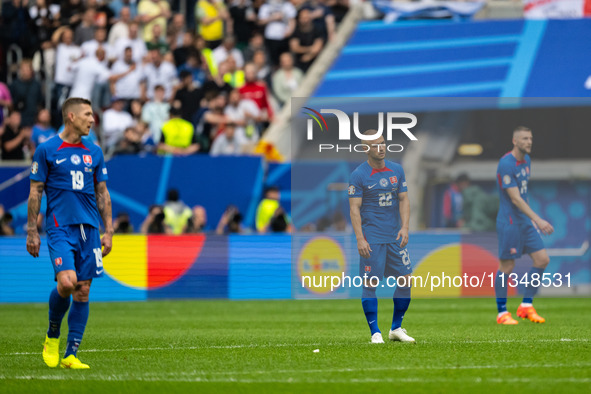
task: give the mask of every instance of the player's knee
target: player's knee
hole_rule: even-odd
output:
[[[76,291],[77,283],[69,278],[62,278],[62,279],[58,281],[58,291],[62,296],[64,295],[68,295],[68,296]]]
[[[548,255],[546,254],[547,255],[540,256],[534,260],[534,266],[538,268],[546,268],[550,261],[550,259]]]
[[[364,286],[362,290],[362,298],[375,298],[376,296],[376,288],[374,287],[366,287]]]
[[[82,284],[78,284],[76,287],[74,294],[74,299],[77,301],[82,302],[86,302],[88,301],[90,285],[89,283],[84,283]]]
[[[501,260],[499,266],[499,270],[504,273],[508,274],[512,272],[515,266],[515,261],[513,260]]]

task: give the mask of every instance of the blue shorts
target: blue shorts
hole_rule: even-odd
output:
[[[545,246],[539,232],[531,222],[520,224],[501,224],[497,223],[497,230],[499,249],[499,259],[504,260],[514,260],[519,258],[524,254],[529,254],[544,249]]]
[[[59,272],[67,270],[75,270],[78,281],[87,280],[94,278],[101,277],[103,273],[100,233],[98,229],[86,224],[81,225],[74,225],[51,228],[47,229],[47,239],[50,256],[56,277]]]
[[[407,275],[412,273],[411,263],[408,252],[406,248],[402,249],[399,243],[388,243],[386,244],[370,244],[371,251],[369,258],[360,257],[360,265],[359,274],[362,278],[365,274],[368,277],[375,276],[381,279],[384,277],[395,277]]]

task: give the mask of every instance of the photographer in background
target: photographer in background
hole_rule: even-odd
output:
[[[164,221],[165,217],[164,212],[162,206],[158,205],[152,205],[149,210],[149,214],[144,221],[141,226],[141,230],[140,230],[142,234],[172,234],[172,230],[166,225]]]
[[[132,234],[134,231],[133,225],[131,224],[130,219],[128,213],[124,212],[119,212],[113,222],[114,232],[116,234]]]
[[[237,234],[242,232],[241,222],[243,218],[242,215],[237,207],[233,205],[229,205],[226,210],[222,215],[216,229],[216,234],[220,235],[229,234]]]

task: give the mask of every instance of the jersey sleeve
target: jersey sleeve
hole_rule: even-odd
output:
[[[402,167],[401,166],[399,167],[400,173],[399,188],[398,192],[400,193],[407,192],[407,184],[404,171]]]
[[[501,185],[502,189],[506,189],[512,187],[516,187],[518,186],[514,175],[511,167],[509,163],[501,162],[499,165],[497,174],[499,181],[500,186]]]
[[[44,182],[45,184],[47,177],[49,168],[46,158],[46,151],[44,146],[38,146],[33,156],[33,161],[31,167],[30,179],[35,181]]]
[[[94,179],[96,184],[108,180],[108,175],[107,170],[102,152],[102,151],[99,150],[99,159],[98,163],[96,167]]]
[[[349,198],[361,198],[363,194],[363,187],[362,189],[363,184],[360,176],[357,172],[353,172],[351,175],[348,190],[348,194]]]

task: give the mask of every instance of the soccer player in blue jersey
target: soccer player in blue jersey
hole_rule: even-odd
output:
[[[513,325],[518,323],[507,310],[507,279],[515,267],[515,261],[525,253],[529,254],[533,261],[533,266],[527,274],[527,283],[522,303],[517,310],[517,316],[538,323],[544,323],[545,319],[538,315],[532,304],[533,298],[542,279],[543,271],[550,261],[539,232],[550,235],[554,230],[552,225],[538,216],[531,208],[528,203],[528,183],[531,173],[531,161],[529,155],[531,151],[533,139],[532,132],[529,128],[521,126],[515,129],[513,133],[513,149],[500,159],[497,171],[497,177],[500,195],[500,206],[497,218],[497,231],[499,246],[499,255],[500,263],[495,282],[495,291],[498,310],[497,323],[505,325]],[[537,277],[538,281],[536,287],[531,281]]]
[[[43,360],[50,367],[56,367],[59,363],[62,368],[85,369],[90,367],[77,359],[77,351],[84,333],[89,313],[88,297],[92,280],[103,275],[102,258],[111,251],[113,233],[111,200],[106,185],[107,171],[101,149],[93,143],[83,142],[82,137],[88,135],[94,120],[90,101],[80,98],[69,98],[63,103],[62,111],[65,127],[62,132],[39,145],[34,154],[30,178],[30,193],[28,202],[27,251],[34,257],[39,257],[40,239],[37,228],[37,219],[44,189],[47,197],[46,223],[48,247],[57,285],[49,295],[49,325],[43,349]],[[60,364],[59,356],[59,339],[62,320],[68,309],[68,332],[66,352]],[[103,221],[105,232],[101,239],[99,231],[100,216]]]
[[[394,310],[391,328],[389,332],[389,340],[415,343],[415,339],[407,335],[405,330],[401,328],[402,321],[410,303],[411,286],[409,277],[411,273],[410,259],[406,247],[408,239],[410,208],[404,171],[399,164],[385,160],[386,148],[383,136],[381,136],[372,141],[362,141],[369,146],[368,160],[355,169],[350,177],[350,184],[348,190],[351,220],[357,241],[357,246],[360,256],[360,276],[366,276],[362,293],[362,305],[371,333],[371,343],[384,343],[377,321],[377,307],[376,288],[378,284],[369,280],[373,276],[380,278],[406,276],[405,280],[400,279],[398,283],[406,286],[397,286],[394,292]],[[377,130],[367,130],[364,135],[375,135]]]

